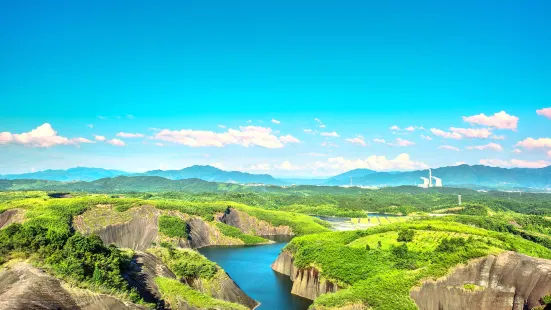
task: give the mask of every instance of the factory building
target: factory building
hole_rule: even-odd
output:
[[[422,177],[420,178],[423,180],[423,184],[419,184],[418,187],[425,188],[438,187],[442,187],[443,185],[442,179],[434,176],[432,176],[432,171],[433,170],[429,169],[429,174],[428,178]],[[433,184],[433,178],[435,182]]]

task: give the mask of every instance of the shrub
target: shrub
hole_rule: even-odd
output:
[[[190,227],[186,222],[179,218],[173,216],[161,215],[159,218],[159,231],[165,235],[169,237],[178,238],[183,238],[187,239],[189,237]]]
[[[410,229],[399,230],[397,241],[400,242],[409,242],[413,241],[414,234],[415,234],[414,230]]]

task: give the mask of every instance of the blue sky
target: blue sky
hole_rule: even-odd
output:
[[[178,169],[195,164],[215,164],[220,167],[281,176],[325,176],[361,166],[378,170],[401,170],[454,165],[460,162],[508,167],[536,167],[551,164],[551,109],[551,58],[551,4],[547,1],[385,1],[381,3],[318,1],[163,1],[155,3],[148,1],[13,1],[0,7],[0,174],[82,165],[136,171],[152,169]],[[123,133],[139,134],[133,139]],[[488,116],[463,119],[482,114]]]

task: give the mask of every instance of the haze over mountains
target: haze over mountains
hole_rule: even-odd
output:
[[[428,170],[397,172],[378,172],[367,169],[356,169],[325,179],[279,179],[267,174],[254,174],[237,171],[226,171],[210,166],[193,166],[178,170],[154,170],[141,173],[132,173],[116,170],[110,170],[99,168],[78,167],[65,170],[48,170],[22,174],[0,175],[0,179],[11,180],[27,179],[64,182],[87,181],[95,181],[106,178],[114,178],[120,181],[127,178],[115,178],[121,176],[132,177],[160,177],[150,179],[160,183],[161,178],[172,180],[197,179],[210,182],[227,183],[275,185],[281,186],[290,185],[311,185],[344,186],[352,184],[356,186],[375,186],[379,187],[388,186],[413,185],[419,184],[422,177],[427,177]],[[549,188],[551,183],[551,166],[537,169],[523,168],[514,168],[510,169],[477,165],[462,165],[432,169],[434,176],[443,179],[444,186],[485,187],[492,188]]]

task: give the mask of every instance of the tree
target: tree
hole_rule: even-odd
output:
[[[410,229],[407,229],[399,231],[397,241],[400,242],[409,242],[413,241],[414,234],[415,234],[414,230]]]

